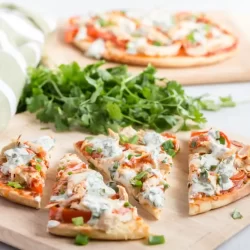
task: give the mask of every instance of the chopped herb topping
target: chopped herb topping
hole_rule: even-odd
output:
[[[170,187],[168,183],[164,183],[164,191]]]
[[[75,239],[75,244],[78,245],[87,245],[89,240],[88,236],[86,235],[81,234],[77,234],[77,235]]]
[[[234,219],[242,219],[243,217],[240,212],[236,209],[232,212],[231,217]]]
[[[120,137],[120,142],[123,144],[128,143],[132,144],[136,144],[138,142],[139,138],[137,135],[135,135],[129,138],[126,136],[121,134]]]
[[[215,171],[217,167],[217,165],[211,165],[210,170],[211,171]]]
[[[154,41],[153,44],[155,46],[162,46],[163,44],[162,43],[158,41]]]
[[[97,151],[99,153],[103,152],[102,151],[102,149],[101,148],[97,148],[96,152]]]
[[[113,164],[113,169],[117,170],[119,166],[119,162],[115,162],[114,166]]]
[[[136,135],[135,135],[130,138],[129,139],[129,143],[134,144],[136,144],[138,141],[139,137]]]
[[[165,152],[171,156],[172,157],[174,157],[176,153],[174,149],[175,148],[174,144],[172,140],[169,140],[165,141],[162,145],[162,146]]]
[[[150,235],[148,239],[148,243],[149,245],[153,245],[164,244],[165,242],[165,237],[162,235]]]
[[[69,173],[68,171],[68,175],[72,175],[73,173],[71,170]]]
[[[220,144],[221,144],[225,145],[226,141],[224,137],[220,136],[219,140]]]
[[[105,20],[101,18],[98,19],[98,23],[99,23],[101,27],[106,27],[114,25],[114,23],[108,20]]]
[[[131,154],[129,154],[127,158],[128,158],[129,161],[133,156],[132,154]]]
[[[85,149],[86,152],[90,154],[92,154],[94,150],[92,147],[88,146],[86,146]]]
[[[192,32],[188,34],[186,38],[189,42],[193,44],[196,43],[195,37],[194,36],[195,32],[193,30]]]
[[[84,220],[83,217],[74,217],[76,218],[72,218],[72,223],[76,226],[82,226],[84,224]]]
[[[141,172],[134,177],[134,179],[139,180],[140,180],[148,174],[148,171],[143,171]]]
[[[132,206],[129,202],[125,202],[124,205],[124,207],[131,207]]]
[[[40,164],[36,164],[35,169],[40,172],[42,170],[42,166]]]
[[[204,168],[200,168],[202,169],[200,173],[200,177],[204,180],[207,180],[208,178],[208,173],[207,169],[203,167]]]
[[[130,182],[131,185],[135,187],[142,187],[142,181],[134,179],[131,179]]]
[[[9,186],[14,188],[21,189],[23,188],[22,185],[17,182],[14,182],[10,181],[6,184]]]

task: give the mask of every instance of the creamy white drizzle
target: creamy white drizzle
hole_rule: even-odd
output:
[[[100,149],[102,153],[105,157],[113,157],[118,156],[122,154],[122,150],[119,146],[118,142],[114,139],[109,137],[100,138],[96,137],[98,138],[91,139],[90,142],[92,143],[93,147],[95,150],[99,150]]]
[[[144,199],[149,201],[153,206],[158,207],[163,207],[165,199],[163,189],[157,186],[154,187],[150,187],[142,193],[142,195]]]
[[[47,226],[49,228],[53,228],[58,226],[59,224],[60,226],[60,222],[55,220],[49,220]]]
[[[25,147],[17,147],[5,151],[4,154],[6,156],[7,160],[7,162],[3,163],[1,167],[1,171],[5,174],[11,173],[16,167],[21,165],[25,165],[36,155],[33,153],[28,153]]]

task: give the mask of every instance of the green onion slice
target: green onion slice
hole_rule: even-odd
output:
[[[153,245],[164,244],[165,242],[165,240],[164,235],[150,235],[148,239],[148,243],[149,245]]]
[[[87,245],[89,240],[88,236],[86,235],[81,234],[77,234],[77,235],[75,239],[75,244],[78,245]]]
[[[74,217],[76,218],[72,218],[72,223],[76,226],[82,226],[84,224],[84,220],[83,217]]]

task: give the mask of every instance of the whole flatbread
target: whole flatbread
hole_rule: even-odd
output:
[[[188,56],[158,57],[154,57],[139,55],[134,55],[128,54],[123,50],[113,47],[108,44],[106,46],[106,50],[102,57],[107,60],[120,63],[136,65],[143,66],[147,66],[149,63],[157,67],[163,67],[161,68],[170,67],[184,67],[201,66],[215,64],[230,58],[233,57],[236,51],[236,46],[227,51],[221,52],[220,53],[207,56],[202,56],[194,57]],[[79,49],[84,52],[90,47],[91,43],[84,41],[73,41],[73,44]]]

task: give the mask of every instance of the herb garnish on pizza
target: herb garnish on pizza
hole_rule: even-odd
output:
[[[144,65],[152,64],[159,67],[183,67],[204,65],[218,62],[232,57],[236,49],[238,41],[235,35],[210,18],[206,15],[201,13],[181,12],[171,14],[163,10],[154,10],[149,12],[137,11],[111,11],[86,17],[70,17],[68,26],[65,32],[65,38],[66,42],[72,43],[85,52],[87,56],[93,57],[98,59],[102,58],[121,63]]]

